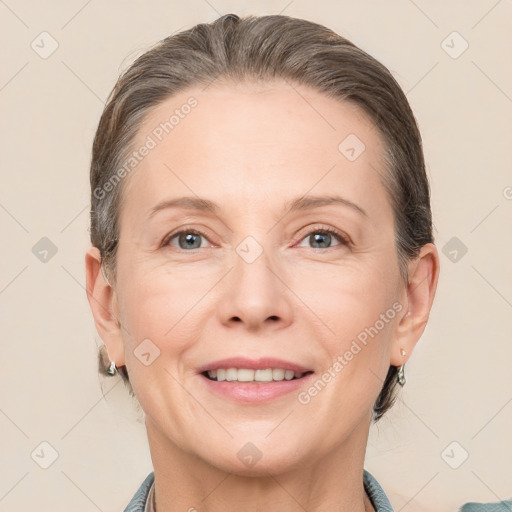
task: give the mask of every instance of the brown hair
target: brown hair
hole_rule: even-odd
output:
[[[103,265],[111,281],[115,285],[115,263],[118,235],[118,223],[122,186],[106,186],[121,178],[116,173],[129,156],[135,136],[145,116],[156,106],[177,92],[192,86],[209,84],[216,78],[226,78],[235,82],[284,80],[311,87],[333,98],[355,104],[370,117],[382,136],[386,147],[384,158],[386,170],[381,176],[394,212],[396,249],[401,278],[408,284],[407,262],[417,256],[422,246],[433,241],[429,183],[426,174],[420,133],[405,95],[387,68],[348,40],[320,24],[282,15],[240,17],[229,13],[208,24],[198,24],[190,29],[164,39],[138,58],[119,78],[107,101],[93,143],[90,174],[91,192],[91,243],[100,250]],[[385,382],[374,406],[375,422],[394,404],[397,367],[390,366]],[[100,370],[105,372],[108,362],[104,348],[99,355]],[[126,366],[118,369],[133,395]]]

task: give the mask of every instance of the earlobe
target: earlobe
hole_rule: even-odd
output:
[[[97,331],[106,346],[110,359],[115,361],[118,367],[125,364],[124,351],[121,333],[120,323],[117,317],[116,306],[117,302],[115,290],[107,280],[101,265],[101,256],[98,248],[94,247],[90,247],[86,253],[85,257],[86,275],[86,287],[87,297],[90,305]]]
[[[428,320],[437,286],[439,274],[439,256],[435,244],[429,243],[422,247],[417,258],[409,264],[409,281],[406,292],[407,296],[405,312],[397,325],[391,351],[390,365],[400,366],[408,360],[416,344],[423,333]],[[402,354],[404,350],[406,354]]]

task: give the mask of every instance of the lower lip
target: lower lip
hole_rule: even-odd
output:
[[[251,403],[259,403],[266,402],[296,391],[312,378],[314,374],[312,373],[298,379],[267,382],[253,382],[225,381],[214,381],[201,374],[199,374],[210,390],[229,399],[240,402]]]

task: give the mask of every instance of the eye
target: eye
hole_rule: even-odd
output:
[[[208,240],[207,235],[198,230],[194,229],[183,229],[166,237],[162,243],[162,246],[171,246],[183,250],[189,250],[204,248],[201,238]],[[349,245],[350,242],[346,236],[332,228],[316,228],[308,233],[300,240],[306,240],[313,244],[311,248],[327,249],[333,247],[332,243],[333,239],[337,239],[339,243],[335,245]],[[177,243],[173,243],[175,239]]]
[[[169,236],[162,242],[162,246],[171,246],[176,247],[176,244],[172,243],[175,238],[177,241],[177,247],[184,250],[191,249],[198,249],[202,247],[201,242],[201,237],[207,239],[205,234],[197,230],[193,229],[184,229]]]
[[[325,249],[332,247],[331,243],[333,238],[337,239],[340,243],[336,245],[349,245],[349,240],[341,233],[331,228],[316,228],[308,233],[302,240],[306,240],[312,244],[312,248],[316,248]]]

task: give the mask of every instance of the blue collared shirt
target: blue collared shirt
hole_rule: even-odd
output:
[[[365,490],[371,501],[376,512],[393,512],[391,505],[383,490],[377,481],[369,472],[365,470],[363,480]],[[126,508],[124,512],[144,512],[148,495],[154,480],[154,472],[151,472],[144,481]],[[459,510],[461,512],[512,512],[512,500],[508,500],[492,503],[468,503],[462,506]]]
[[[376,512],[394,512],[389,501],[383,490],[375,478],[370,473],[365,470],[363,477],[364,488]],[[144,512],[149,492],[154,481],[154,472],[151,472],[146,478],[126,508],[124,512]]]

